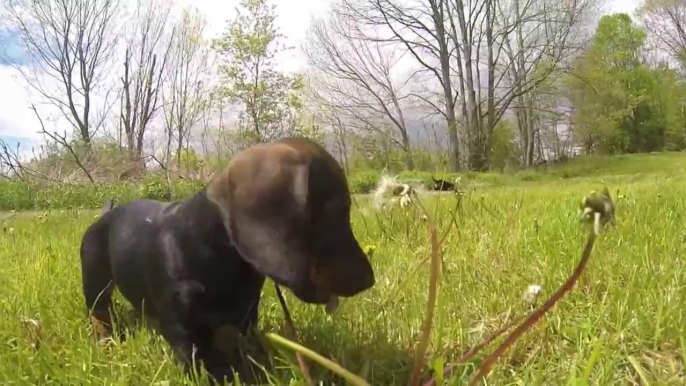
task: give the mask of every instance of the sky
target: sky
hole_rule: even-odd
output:
[[[38,133],[40,126],[34,114],[29,107],[38,100],[29,90],[25,83],[8,62],[22,63],[20,44],[16,35],[8,32],[0,23],[0,138],[13,146],[20,142],[23,151],[30,151],[31,147],[39,145],[42,141],[42,136]],[[312,17],[320,17],[325,16],[332,0],[305,1],[301,0],[275,0],[277,16],[276,22],[280,31],[286,38],[285,43],[296,47],[280,59],[280,67],[288,71],[295,71],[306,67],[306,61],[300,47],[306,35]],[[174,9],[177,11],[189,5],[196,7],[207,18],[206,36],[210,38],[219,36],[225,27],[227,21],[235,15],[235,8],[238,4],[238,0],[219,1],[213,0],[177,0]],[[632,14],[641,0],[608,0],[605,9],[605,13],[624,12]],[[62,123],[59,132],[65,129]]]

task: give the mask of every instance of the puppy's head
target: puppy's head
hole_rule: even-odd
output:
[[[287,138],[273,144],[257,145],[234,156],[226,171],[217,175],[209,184],[207,192],[209,199],[219,206],[228,232],[239,253],[259,271],[282,285],[289,287],[298,298],[305,302],[321,304],[334,300],[338,296],[350,297],[372,287],[375,281],[373,270],[366,256],[355,239],[350,224],[351,197],[343,170],[335,159],[320,146],[305,138]]]

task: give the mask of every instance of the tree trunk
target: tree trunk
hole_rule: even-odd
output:
[[[469,37],[470,35],[467,29],[467,22],[465,16],[464,4],[462,0],[456,0],[456,10],[461,31],[461,45],[464,52],[464,76],[463,80],[466,94],[466,106],[467,115],[465,117],[468,135],[469,155],[469,166],[470,170],[477,170],[481,169],[481,164],[482,152],[480,142],[480,132],[481,126],[479,122],[478,104],[476,100],[476,96],[473,71],[472,44]]]
[[[441,2],[438,4],[434,1],[430,2],[432,10],[434,22],[438,39],[440,60],[444,99],[446,107],[446,121],[448,126],[450,170],[456,173],[460,168],[460,152],[455,112],[455,104],[451,79],[450,52],[448,48],[448,42],[449,36],[445,28],[445,18],[443,12],[449,4]]]
[[[532,99],[530,95],[525,97],[527,103],[525,108],[526,112],[527,141],[526,150],[526,166],[531,166],[534,164],[535,144],[535,138],[533,112],[533,103]]]
[[[177,133],[178,135],[178,139],[176,153],[176,162],[180,170],[181,162],[181,152],[183,148],[183,131],[180,127]]]
[[[493,34],[493,14],[494,0],[488,0],[486,7],[486,17],[487,57],[488,70],[487,111],[487,119],[485,129],[485,133],[482,129],[482,161],[481,170],[485,170],[489,167],[492,136],[495,124],[495,97],[494,93],[495,85],[495,64],[493,50],[494,41]]]

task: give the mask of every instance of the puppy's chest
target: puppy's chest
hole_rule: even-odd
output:
[[[214,265],[214,269],[203,272],[201,280],[205,290],[204,295],[208,309],[219,314],[224,315],[234,322],[233,318],[235,313],[243,315],[246,312],[258,302],[260,297],[260,293],[264,280],[262,276],[253,272],[251,268],[245,263],[242,262],[237,265],[223,263]]]
[[[202,283],[209,292],[226,294],[228,292],[232,292],[232,289],[240,279],[241,275],[245,269],[245,263],[239,258],[234,248],[200,248],[201,250],[187,262],[194,278]]]

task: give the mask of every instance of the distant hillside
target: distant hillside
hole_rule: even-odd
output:
[[[581,156],[566,162],[544,166],[517,173],[517,175],[526,175],[534,172],[543,176],[566,178],[611,176],[630,175],[650,175],[659,174],[674,175],[686,172],[686,152],[666,152],[664,153],[636,154],[610,155],[604,156],[597,155]]]

